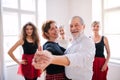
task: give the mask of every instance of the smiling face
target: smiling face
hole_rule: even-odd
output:
[[[50,26],[46,26],[44,27],[43,25],[44,30],[43,28],[44,32],[44,36],[47,37],[45,38],[51,41],[55,41],[58,37],[58,30],[56,25],[55,22],[49,21],[51,22],[46,23],[46,25],[50,24],[48,25]],[[45,29],[46,27],[46,31]]]
[[[92,29],[93,31],[97,31],[98,33],[99,29],[99,24],[97,24],[93,26]]]
[[[65,34],[64,29],[65,28],[61,27],[59,28],[59,32],[61,36]]]
[[[27,27],[26,25],[25,31],[27,35],[27,36],[31,36],[33,33],[33,27],[29,25]]]
[[[77,37],[82,31],[83,33],[84,27],[84,26],[81,21],[77,16],[75,19],[74,17],[71,21],[70,27],[70,31],[73,36],[73,37]]]
[[[54,40],[58,38],[58,30],[55,23],[51,23],[50,26],[50,28],[46,34],[49,38],[49,40]]]
[[[92,30],[94,33],[98,33],[99,31],[100,26],[99,28],[99,22],[95,21],[96,22],[93,22],[92,26]]]

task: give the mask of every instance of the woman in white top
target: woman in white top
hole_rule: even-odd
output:
[[[66,37],[64,27],[62,26],[60,26],[58,30],[59,32],[59,36],[57,40],[57,41],[59,44],[61,46],[66,49],[69,43],[69,41]]]

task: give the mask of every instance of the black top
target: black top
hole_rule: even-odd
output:
[[[38,45],[27,41],[28,40],[25,40],[23,46],[22,44],[24,54],[35,54],[36,51],[38,47]]]
[[[99,43],[95,43],[96,51],[95,57],[105,57],[104,54],[104,36],[102,36],[101,41]]]
[[[52,42],[46,42],[43,46],[43,50],[48,50],[49,51],[54,55],[63,55],[65,50],[64,48],[58,45],[58,43]],[[51,64],[46,68],[47,75],[48,74],[54,74],[61,73],[65,71],[64,68],[64,66],[57,65]]]

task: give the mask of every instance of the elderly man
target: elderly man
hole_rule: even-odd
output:
[[[85,35],[84,32],[85,27],[84,22],[82,18],[78,16],[74,16],[71,20],[70,25],[70,31],[73,37],[73,39],[71,43],[68,47],[65,52],[65,55],[61,56],[51,55],[49,51],[46,51],[38,52],[33,61],[33,66],[38,69],[44,68],[48,66],[50,64],[62,65],[65,66],[65,71],[66,75],[69,79],[76,80],[90,80],[92,79],[93,71],[92,72],[93,61],[95,53],[95,47],[94,42]]]

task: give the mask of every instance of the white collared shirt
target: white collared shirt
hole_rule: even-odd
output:
[[[67,49],[65,52],[65,54],[68,58],[70,62],[70,65],[65,67],[66,76],[70,79],[75,80],[91,80],[92,78],[93,73],[92,69],[93,63],[95,52],[95,46],[93,41],[84,35],[84,33],[81,33],[77,38],[73,40],[71,44]]]

